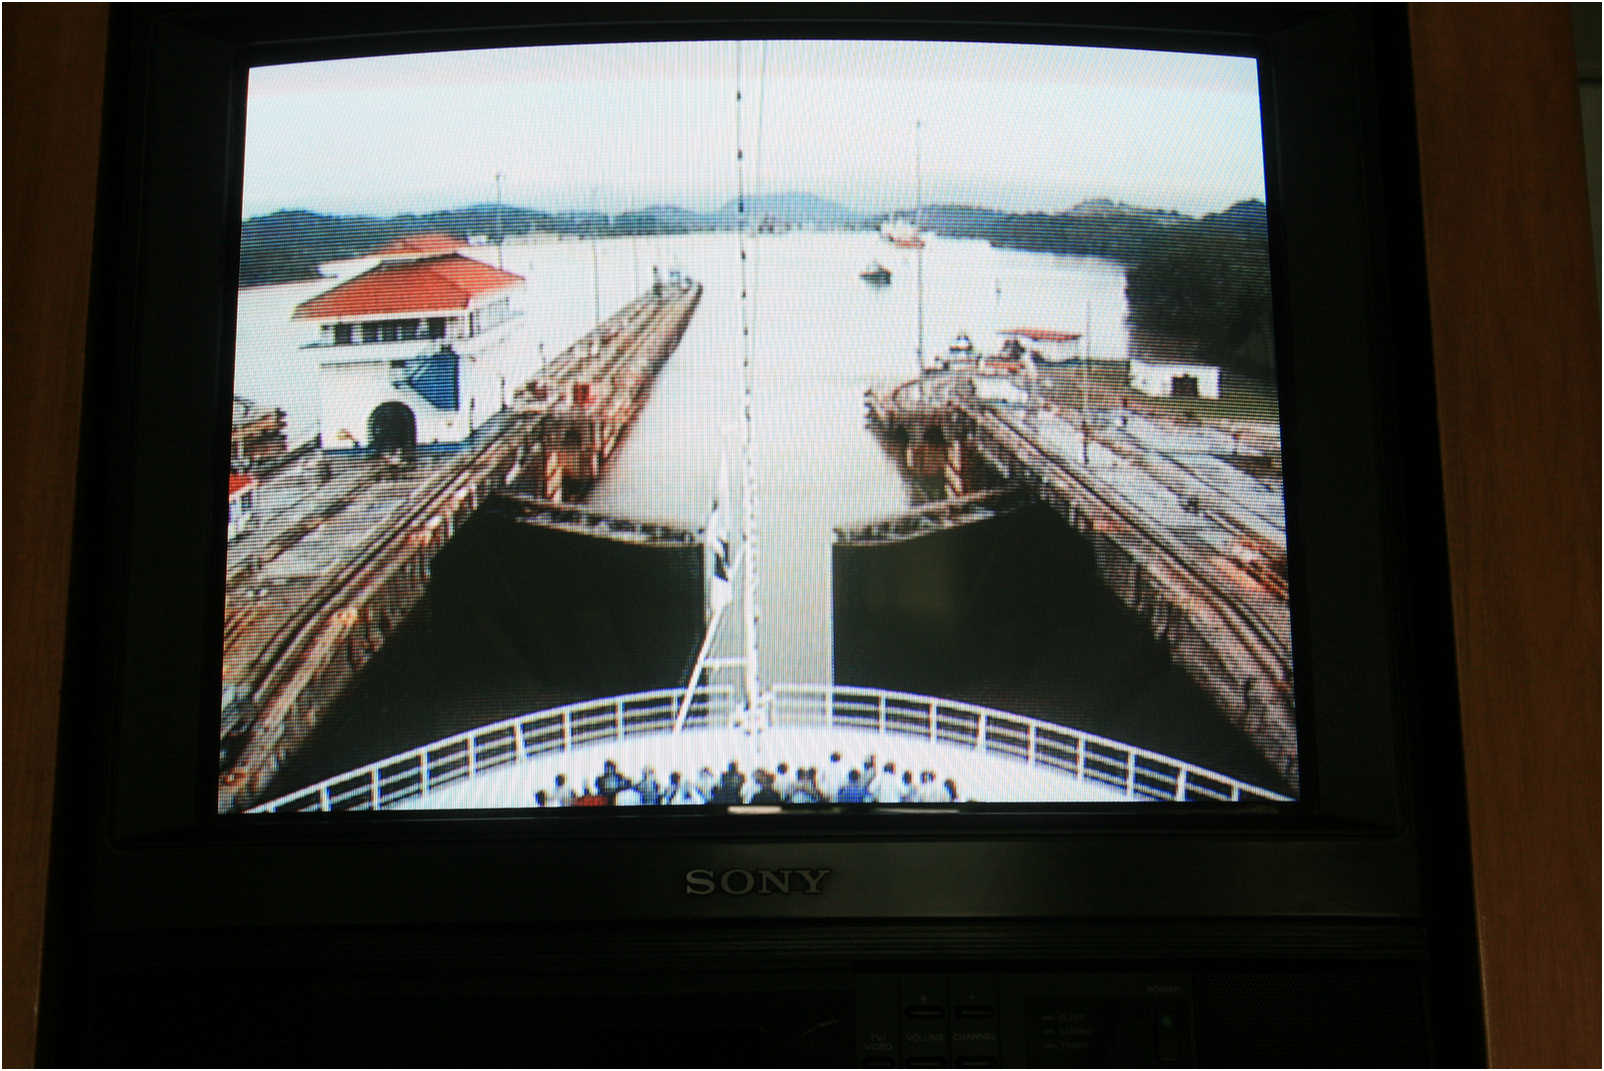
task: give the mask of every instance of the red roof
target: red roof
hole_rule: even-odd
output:
[[[252,476],[231,471],[229,475],[229,494],[231,498],[240,492],[256,485],[257,480]]]
[[[293,319],[346,319],[363,316],[463,310],[477,297],[522,283],[523,277],[493,267],[474,259],[456,253],[415,260],[387,261],[295,307]]]
[[[1037,328],[1014,328],[999,332],[1004,335],[1013,335],[1028,338],[1034,341],[1046,341],[1065,342],[1077,340],[1081,337],[1081,333]]]
[[[454,252],[464,244],[460,241],[445,234],[434,233],[401,238],[391,242],[379,251],[379,255],[384,256],[411,254],[422,254],[435,255]]]

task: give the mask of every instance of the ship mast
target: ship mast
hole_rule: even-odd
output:
[[[923,241],[921,233],[922,207],[922,175],[920,149],[920,132],[923,121],[916,119],[915,126],[915,151],[916,197],[914,227],[916,246],[917,333],[916,350],[916,359],[920,375],[924,370],[923,346],[924,336],[923,309]]]
[[[740,725],[755,737],[766,727],[767,701],[761,687],[758,658],[756,482],[753,455],[754,434],[751,303],[748,282],[748,229],[741,117],[742,95],[741,43],[736,43],[735,129],[737,185],[737,236],[739,249],[743,451],[741,480],[740,543],[724,577],[738,573],[742,578],[743,650],[741,657],[708,659],[728,601],[728,587],[716,606],[710,601],[706,631],[674,722],[676,734],[683,728],[698,681],[707,669],[741,666],[744,702],[736,714]],[[705,561],[717,561],[715,542],[724,538],[720,511],[726,506],[725,467],[721,459],[714,510],[709,520]],[[707,578],[711,586],[713,575],[711,569]],[[758,122],[761,142],[761,111]],[[766,72],[766,43],[763,64]]]
[[[743,453],[741,535],[745,568],[743,573],[744,635],[744,681],[747,704],[747,726],[749,730],[762,728],[761,681],[759,671],[757,631],[758,618],[757,583],[759,560],[756,518],[756,484],[753,453],[754,429],[750,299],[747,272],[748,260],[744,152],[742,137],[741,45],[736,43],[736,142],[738,233],[740,278]]]

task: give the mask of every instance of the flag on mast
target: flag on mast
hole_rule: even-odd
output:
[[[726,513],[729,501],[729,481],[727,459],[721,456],[715,495],[706,530],[704,554],[704,566],[707,597],[707,616],[710,621],[728,605],[732,597],[730,540],[728,519]]]

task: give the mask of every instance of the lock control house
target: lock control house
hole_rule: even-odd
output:
[[[291,318],[315,324],[319,333],[310,346],[322,351],[319,362],[320,438],[324,450],[362,449],[385,454],[427,444],[460,442],[507,404],[506,376],[491,355],[502,346],[507,326],[515,317],[510,298],[525,283],[523,278],[457,252],[461,244],[445,235],[401,239],[380,251],[377,264],[297,306]]]

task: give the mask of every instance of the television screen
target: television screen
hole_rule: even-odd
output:
[[[1264,807],[1301,798],[1260,87],[1254,58],[1123,49],[967,43],[779,40],[572,45],[371,57],[254,67],[247,87],[230,447],[217,806],[219,812],[692,806],[842,811],[1148,803]]]

